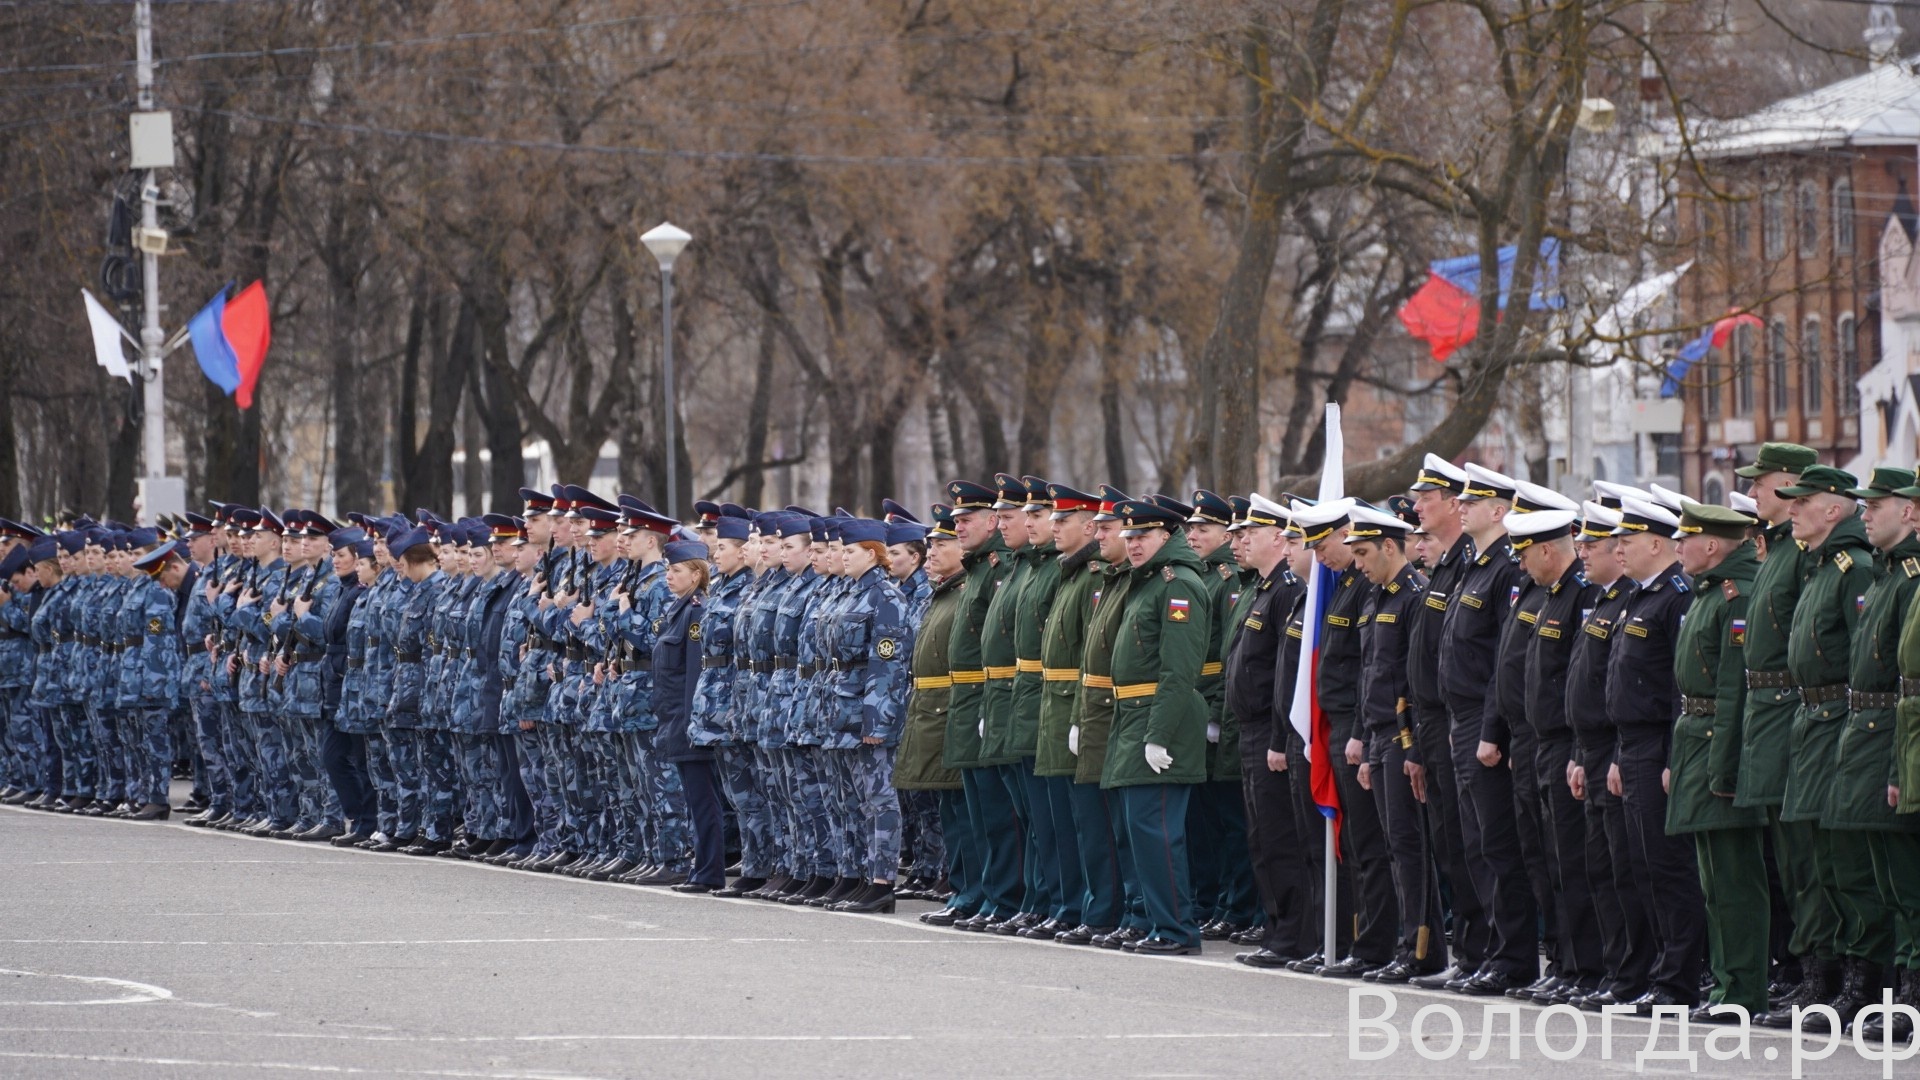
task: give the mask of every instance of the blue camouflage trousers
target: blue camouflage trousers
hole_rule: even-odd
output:
[[[833,807],[837,802],[834,765],[829,756],[832,752],[817,746],[805,746],[794,749],[796,806],[799,820],[798,829],[802,858],[810,876],[830,877],[838,876],[843,835],[836,825]]]
[[[566,725],[548,722],[540,724],[534,733],[540,749],[543,785],[554,819],[552,835],[543,834],[541,842],[553,851],[582,852],[583,827],[580,820],[576,790],[570,786],[576,778],[575,747],[572,732]]]
[[[831,783],[828,802],[828,815],[834,863],[833,877],[866,879],[865,860],[866,847],[863,824],[857,817],[861,800],[858,756],[856,751],[845,749],[830,749],[822,752]]]
[[[534,836],[534,854],[545,855],[560,850],[559,840],[564,820],[563,810],[558,793],[550,785],[548,739],[544,729],[552,725],[541,725],[532,731],[520,730],[513,736],[521,782],[531,805]]]
[[[297,822],[299,809],[298,789],[292,759],[298,735],[290,732],[283,717],[266,711],[242,711],[257,739],[255,755],[259,766],[258,783],[267,818],[276,828],[287,829]]]
[[[767,824],[770,843],[769,872],[772,876],[799,877],[801,873],[797,860],[792,818],[792,805],[787,764],[788,750],[752,746],[754,779],[767,805]]]
[[[609,804],[616,773],[612,733],[573,729],[573,770],[569,780],[569,799],[579,812],[580,838],[576,850],[583,855],[604,857],[612,854],[612,845],[617,828],[612,819],[613,809]]]
[[[459,757],[453,732],[442,729],[418,728],[421,773],[423,777],[422,834],[428,840],[439,842],[452,842],[459,819],[460,780]]]
[[[0,691],[0,708],[4,708],[4,721],[10,764],[7,781],[12,786],[28,792],[50,791],[55,764],[53,739],[48,710],[35,708],[29,705],[30,687],[18,687]]]
[[[170,729],[171,711],[168,707],[122,709],[127,802],[137,805],[168,804],[172,760]]]
[[[256,819],[265,817],[266,808],[262,770],[260,766],[258,729],[252,714],[245,713],[236,702],[226,701],[219,704],[222,744],[226,757],[227,768],[233,779],[232,812],[241,819]]]
[[[94,797],[112,803],[124,802],[126,795],[125,763],[121,747],[115,710],[89,704],[81,709],[86,721],[86,738],[91,740],[95,764],[95,788]]]
[[[297,794],[297,821],[309,828],[321,824],[344,825],[344,816],[338,796],[327,776],[324,763],[325,732],[331,727],[321,717],[286,715],[283,721],[288,733],[291,753],[291,771]]]
[[[857,825],[848,845],[856,848],[855,873],[842,875],[891,882],[897,875],[901,846],[902,817],[899,798],[893,786],[894,748],[876,745],[862,745],[854,749],[831,752],[847,760],[854,799],[850,818]]]
[[[741,877],[763,879],[773,874],[774,842],[771,813],[765,791],[760,787],[760,775],[756,763],[756,748],[744,745],[723,745],[715,747],[717,769],[724,794],[734,810],[739,830],[741,853]]]
[[[419,730],[412,728],[387,728],[368,736],[368,764],[377,794],[382,831],[392,840],[417,840],[421,826],[424,796]]]
[[[62,794],[82,798],[93,798],[101,794],[100,761],[90,732],[85,707],[75,702],[58,706],[55,712],[53,731],[62,766]]]
[[[937,792],[923,790],[899,791],[902,809],[904,835],[909,838],[912,864],[911,877],[927,881],[935,881],[946,874],[947,858]]]
[[[653,864],[672,870],[684,871],[690,866],[693,855],[692,825],[682,779],[678,770],[654,751],[653,731],[624,732],[620,736],[625,748],[624,757],[633,763],[638,784],[638,801],[632,805],[640,813],[640,848],[626,847],[624,851],[646,855]]]
[[[222,733],[223,726],[221,708],[212,698],[196,695],[191,702],[191,714],[193,730],[204,772],[211,816],[218,817],[234,808],[234,779]]]
[[[460,777],[464,788],[463,823],[468,837],[489,840],[505,836],[505,773],[506,763],[500,743],[494,734],[457,733],[455,737],[460,753]]]

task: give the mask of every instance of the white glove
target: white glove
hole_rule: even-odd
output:
[[[1146,743],[1144,749],[1145,760],[1156,774],[1162,772],[1173,764],[1173,759],[1166,749],[1156,744]]]
[[[1214,722],[1210,722],[1207,727],[1206,738],[1209,743],[1218,744],[1221,733],[1221,729],[1219,724]]]
[[[984,739],[984,718],[978,723],[978,734],[980,738]]]
[[[1067,743],[1069,751],[1077,756],[1079,753],[1079,730],[1077,725],[1070,726]]]

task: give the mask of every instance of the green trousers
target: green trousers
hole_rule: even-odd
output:
[[[1793,926],[1787,949],[1794,957],[1832,959],[1838,956],[1835,943],[1839,935],[1839,918],[1821,888],[1815,859],[1816,827],[1811,821],[1788,822],[1780,820],[1780,806],[1767,806],[1769,836],[1772,842],[1776,865]]]
[[[1839,933],[1835,940],[1835,954],[1883,963],[1892,955],[1894,937],[1891,914],[1884,903],[1876,877],[1871,849],[1874,830],[1830,830],[1817,828],[1816,859],[1821,866],[1821,884],[1839,918]]]
[[[1716,983],[1708,1004],[1738,1004],[1755,1015],[1768,1009],[1768,991],[1770,902],[1764,856],[1764,828],[1756,827],[1707,830],[1693,834],[1698,868],[1706,910],[1709,963]]]
[[[1920,833],[1903,832],[1876,832],[1867,834],[1875,879],[1884,905],[1891,912],[1895,963],[1905,970],[1920,970]]]

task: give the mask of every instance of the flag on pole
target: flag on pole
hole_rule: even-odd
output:
[[[1329,723],[1317,696],[1317,672],[1319,653],[1324,638],[1323,613],[1338,576],[1334,572],[1316,561],[1308,580],[1301,650],[1288,718],[1307,747],[1311,797],[1322,815],[1333,823],[1336,848],[1341,824],[1340,805],[1329,744]],[[1344,498],[1344,449],[1339,405],[1328,402],[1325,417],[1326,446],[1318,498],[1323,503]]]
[[[1435,362],[1444,362],[1457,350],[1475,339],[1478,330],[1481,267],[1478,255],[1468,255],[1430,262],[1430,278],[1396,313],[1413,338],[1427,342]],[[1556,310],[1564,306],[1564,296],[1558,291],[1559,241],[1550,237],[1541,242],[1535,282],[1527,301],[1532,310]],[[1497,308],[1505,312],[1517,258],[1517,246],[1509,245],[1496,250],[1498,286]]]
[[[83,288],[82,292],[97,362],[111,375],[132,382],[133,374],[122,347],[122,340],[133,341],[118,321],[89,291]]]
[[[1705,358],[1710,351],[1724,347],[1740,325],[1764,326],[1763,321],[1758,316],[1744,312],[1725,317],[1706,327],[1698,337],[1680,348],[1665,370],[1660,393],[1661,398],[1671,398],[1679,393],[1682,382],[1694,364]]]
[[[234,397],[239,408],[249,409],[271,339],[269,304],[261,283],[256,280],[228,301],[225,286],[189,322],[189,335],[200,367],[209,380]]]

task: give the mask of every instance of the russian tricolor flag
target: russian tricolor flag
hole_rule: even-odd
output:
[[[1335,585],[1337,574],[1317,561],[1308,582],[1303,630],[1304,637],[1289,714],[1290,721],[1305,743],[1309,760],[1311,797],[1321,813],[1333,823],[1334,850],[1337,854],[1341,822],[1341,810],[1329,744],[1329,723],[1321,707],[1317,692],[1317,667],[1324,634],[1323,608]],[[1343,441],[1339,405],[1327,403],[1325,425],[1326,447],[1319,493],[1320,502],[1343,499],[1344,469]]]
[[[191,319],[188,328],[196,359],[204,374],[227,394],[234,396],[238,407],[244,410],[250,407],[271,338],[269,307],[262,283],[256,280],[228,301],[224,286],[202,310]]]

